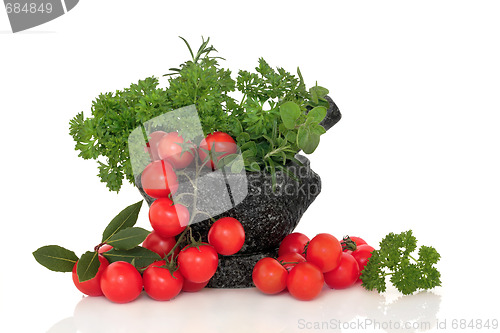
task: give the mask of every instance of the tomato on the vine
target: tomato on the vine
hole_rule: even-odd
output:
[[[72,278],[74,283],[78,290],[85,294],[89,296],[102,296],[103,294],[100,285],[100,281],[102,273],[108,266],[109,264],[108,260],[101,255],[98,255],[98,259],[100,263],[97,273],[95,277],[89,280],[83,282],[79,282],[78,276],[76,271],[78,262],[73,266],[72,273]]]
[[[193,161],[194,157],[194,153],[190,150],[183,149],[182,145],[184,145],[186,140],[176,132],[172,132],[167,134],[162,137],[158,144],[158,155],[161,159],[165,160],[170,163],[173,167],[177,169],[181,169],[187,167]]]
[[[111,250],[112,248],[113,250],[113,246],[112,246],[108,244],[105,244],[103,245],[99,248],[98,253],[101,254]]]
[[[200,283],[208,281],[216,272],[218,265],[218,256],[213,246],[206,244],[202,244],[197,246],[185,246],[180,252],[177,258],[179,269],[184,278],[196,283]]]
[[[357,246],[368,244],[362,238],[354,236],[346,236],[340,241],[343,251],[344,252],[348,253],[352,253],[352,249]],[[351,243],[353,242],[354,244]]]
[[[326,283],[330,288],[335,289],[343,289],[351,286],[358,280],[359,276],[359,268],[358,264],[352,255],[347,253],[342,253],[340,264],[333,270],[324,273],[324,278]]]
[[[281,243],[278,252],[278,256],[284,255],[284,254],[292,252],[302,254],[304,253],[304,246],[311,240],[307,236],[301,233],[295,232],[286,236]]]
[[[218,161],[224,157],[228,155],[233,154],[237,152],[237,147],[236,143],[232,137],[228,134],[223,132],[213,132],[215,133],[208,134],[201,142],[199,146],[199,155],[202,162],[206,161],[208,154],[209,152],[212,156],[208,157],[210,160],[206,164],[210,166],[213,171],[217,168],[213,161]]]
[[[187,292],[197,292],[204,288],[209,282],[210,281],[201,282],[203,283],[197,283],[184,279],[184,282],[182,287],[182,291]]]
[[[213,246],[218,253],[224,255],[231,255],[237,253],[243,246],[245,239],[245,233],[242,224],[237,219],[230,217],[225,217],[216,221],[210,228],[208,234],[208,243]]]
[[[278,293],[282,291],[286,288],[287,283],[288,271],[274,258],[267,257],[262,259],[257,262],[253,269],[252,275],[252,279],[257,289],[266,294],[274,294]]]
[[[173,204],[172,200],[165,198],[159,198],[153,202],[149,210],[149,217],[152,228],[162,237],[172,237],[177,235],[185,229],[189,222],[189,212],[187,208],[180,204]]]
[[[341,257],[342,249],[339,241],[335,237],[330,234],[322,233],[317,235],[311,240],[307,246],[306,256],[306,260],[314,264],[323,272],[327,272],[334,269],[339,265]]]
[[[141,175],[141,184],[146,194],[154,198],[167,198],[171,193],[173,194],[178,190],[178,184],[177,177],[174,170],[170,164],[163,160],[150,162],[143,171]]]
[[[159,157],[158,150],[158,146],[160,141],[167,133],[163,131],[155,131],[150,134],[149,137],[148,141],[145,148],[145,152],[149,153],[151,158],[152,158],[152,161],[156,161],[162,159]]]
[[[282,263],[285,268],[289,271],[297,264],[301,262],[305,262],[306,260],[303,255],[300,254],[295,252],[289,252],[278,257],[277,260],[281,263]]]
[[[178,270],[175,270],[172,274],[168,268],[160,267],[167,263],[163,260],[152,263],[144,272],[143,277],[144,289],[149,296],[154,299],[160,301],[167,301],[173,298],[179,294],[182,288],[184,282],[184,278]]]
[[[156,253],[163,259],[172,249],[176,245],[176,241],[175,237],[163,237],[153,230],[145,239],[142,245],[143,247]],[[174,258],[177,255],[180,249],[178,247],[174,250],[173,254]]]
[[[351,254],[357,262],[359,267],[359,275],[361,275],[363,270],[365,267],[374,250],[375,249],[371,246],[366,244],[364,245],[357,246],[357,249]]]
[[[106,298],[115,303],[126,303],[135,300],[141,293],[143,286],[143,281],[141,275],[133,265],[127,262],[117,261],[110,264],[103,272],[101,276],[100,284],[102,291]]]
[[[287,284],[288,290],[292,296],[300,300],[305,300],[303,301],[311,300],[317,297],[323,288],[324,282],[324,276],[320,269],[315,265],[309,262],[303,262],[298,264],[288,273]]]

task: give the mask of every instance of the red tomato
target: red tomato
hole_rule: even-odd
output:
[[[279,248],[278,255],[280,256],[292,252],[303,254],[305,245],[311,240],[307,236],[301,233],[295,232],[286,236],[281,243]]]
[[[171,165],[167,162],[163,160],[155,161],[149,164],[143,171],[141,177],[141,183],[146,194],[154,198],[160,198],[167,197],[170,193],[174,194],[178,188],[178,184],[177,177]]]
[[[339,265],[341,257],[342,249],[339,241],[333,236],[326,233],[322,233],[315,236],[309,243],[307,247],[306,257],[307,261],[312,263],[316,265],[323,272],[327,272],[334,269]]]
[[[145,239],[142,245],[143,247],[152,251],[158,254],[163,259],[172,249],[176,243],[176,239],[173,237],[164,237],[160,236],[157,232],[153,230]],[[179,248],[177,247],[173,252],[174,258],[178,254]]]
[[[78,290],[87,295],[92,296],[102,296],[103,294],[100,285],[100,281],[102,273],[106,268],[109,264],[108,260],[99,254],[98,257],[100,264],[98,271],[95,277],[89,280],[80,283],[76,272],[78,261],[74,266],[72,272],[72,278],[74,283]]]
[[[118,261],[110,264],[103,272],[101,276],[101,289],[105,296],[111,301],[117,303],[126,303],[135,300],[140,294],[143,287],[143,283],[141,275],[134,266],[127,262]]]
[[[176,132],[171,132],[162,137],[158,145],[158,155],[161,159],[165,160],[171,164],[174,168],[179,169],[187,167],[193,161],[194,155],[192,151],[182,151],[182,147],[181,144],[185,142],[182,136],[181,136]]]
[[[228,155],[233,154],[237,152],[237,147],[236,143],[232,137],[226,133],[222,132],[214,132],[214,133],[207,135],[201,142],[199,146],[199,155],[202,162],[204,162],[207,157],[207,150],[213,153],[211,159],[207,164],[214,170],[216,169],[214,162],[216,158],[218,162],[222,158]],[[212,148],[214,151],[212,152]]]
[[[179,269],[182,275],[187,279],[193,282],[198,283],[207,282],[216,272],[218,264],[218,256],[216,250],[210,245],[204,244],[197,247],[199,248],[185,246],[180,252],[177,259],[179,265]]]
[[[252,276],[253,282],[257,288],[262,292],[266,294],[274,294],[278,293],[282,291],[286,288],[286,284],[288,273],[286,269],[274,258],[267,257],[262,259],[257,262],[253,269]]]
[[[357,246],[363,245],[367,244],[362,238],[354,236],[350,236],[351,240],[355,242]]]
[[[108,251],[112,249],[113,248],[112,246],[108,244],[105,244],[103,245],[99,248],[98,253],[100,253],[100,254]]]
[[[326,283],[330,288],[337,289],[343,289],[351,286],[358,280],[359,276],[359,268],[358,264],[352,255],[346,253],[342,253],[340,264],[337,267],[337,268],[328,272],[324,273],[324,278]]]
[[[357,262],[359,267],[360,274],[358,275],[360,276],[368,261],[371,256],[371,254],[374,250],[373,246],[367,245],[359,245],[356,250],[352,252],[352,255]]]
[[[211,227],[208,233],[208,243],[213,246],[218,253],[224,255],[231,255],[237,253],[243,246],[245,239],[245,233],[243,227],[239,221],[231,217],[225,217],[216,221]]]
[[[167,135],[167,133],[163,131],[155,131],[155,132],[150,133],[148,142],[146,143],[145,152],[149,153],[151,158],[152,158],[152,161],[156,161],[161,159],[160,158],[158,152],[158,148],[159,142],[163,136]]]
[[[173,298],[179,294],[182,288],[184,279],[178,270],[174,271],[172,275],[168,268],[158,267],[166,264],[164,260],[153,263],[144,271],[143,276],[144,289],[149,296],[154,299],[160,301],[167,301]]]
[[[307,301],[316,298],[322,290],[324,283],[324,276],[320,269],[315,265],[309,262],[303,262],[298,264],[289,272],[287,280],[287,286],[288,290],[292,296],[300,300]]]
[[[184,279],[184,282],[182,287],[182,291],[187,292],[197,292],[204,288],[207,285],[209,281],[198,283],[193,282],[186,279]]]
[[[350,239],[358,246],[362,245],[367,244],[362,238],[354,236],[349,236]],[[349,249],[347,247],[344,243],[343,245],[344,240],[343,239],[339,242],[341,242],[341,246],[343,247],[343,252],[351,253],[353,252]]]
[[[166,238],[175,236],[181,233],[185,229],[189,222],[189,212],[187,208],[180,204],[174,204],[169,198],[159,198],[153,202],[149,210],[149,217],[151,225],[155,232],[162,237]]]
[[[282,263],[286,263],[282,265],[289,271],[297,264],[301,262],[305,262],[306,260],[303,255],[294,252],[290,252],[280,256],[276,259],[280,262]]]

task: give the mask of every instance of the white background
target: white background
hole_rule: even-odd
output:
[[[22,33],[12,34],[5,11],[0,10],[0,92],[2,173],[0,293],[0,332],[133,332],[184,331],[279,332],[304,331],[316,322],[372,320],[382,323],[412,321],[439,321],[451,331],[453,319],[499,319],[496,309],[498,268],[497,226],[500,216],[500,130],[500,37],[499,3],[495,1],[227,1],[173,1],[85,0],[61,18]],[[327,231],[339,237],[345,234],[362,236],[375,247],[385,234],[412,229],[420,244],[433,245],[441,254],[442,286],[431,292],[402,297],[392,289],[384,295],[364,291],[359,285],[344,291],[325,290],[318,299],[310,302],[298,302],[286,294],[268,298],[255,290],[205,290],[197,294],[183,294],[167,304],[150,301],[145,295],[128,305],[115,305],[103,299],[85,299],[73,286],[70,274],[54,273],[37,264],[30,253],[46,244],[58,244],[81,254],[98,243],[102,229],[119,210],[141,198],[135,188],[127,184],[118,194],[109,192],[97,177],[97,162],[79,159],[68,131],[68,121],[81,110],[89,115],[91,102],[99,93],[121,89],[146,76],[160,76],[189,57],[179,34],[196,46],[207,35],[226,61],[221,64],[234,70],[255,68],[259,57],[293,72],[299,65],[307,83],[325,86],[343,114],[342,120],[321,139],[320,147],[310,157],[313,169],[322,177],[323,191],[305,214],[297,230],[310,236]],[[138,225],[149,229],[147,210],[143,208]],[[372,331],[373,326],[352,331]]]

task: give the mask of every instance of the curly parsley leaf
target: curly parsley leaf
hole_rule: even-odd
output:
[[[369,290],[375,289],[379,292],[384,292],[386,289],[386,277],[390,275],[390,282],[401,292],[406,295],[411,294],[422,289],[430,289],[441,285],[440,274],[435,265],[441,257],[434,247],[422,246],[418,249],[418,259],[411,255],[417,248],[417,241],[411,230],[399,234],[389,233],[380,243],[380,249],[373,251],[370,259],[362,272],[361,278],[363,282],[362,286]]]

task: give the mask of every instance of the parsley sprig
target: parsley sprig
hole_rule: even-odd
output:
[[[363,282],[362,286],[369,290],[375,289],[379,292],[386,292],[386,277],[390,277],[390,282],[401,292],[406,295],[411,294],[422,289],[430,289],[441,285],[440,273],[434,265],[440,260],[440,255],[435,248],[428,246],[421,246],[418,250],[418,257],[416,258],[413,254],[417,249],[417,241],[411,230],[399,234],[389,233],[380,243],[380,249],[373,251],[370,259],[362,272],[361,278]]]

